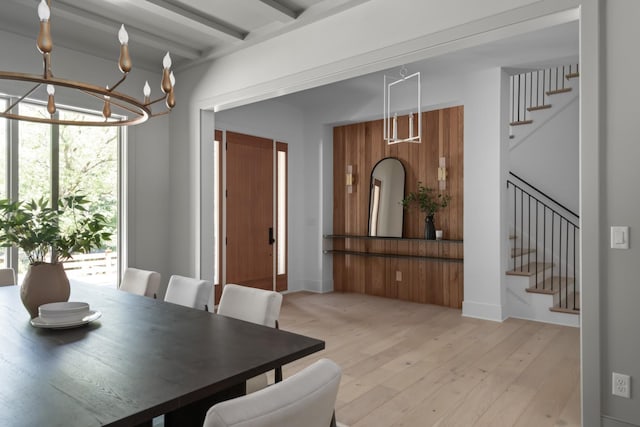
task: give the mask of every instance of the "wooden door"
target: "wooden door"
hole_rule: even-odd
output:
[[[274,145],[272,140],[227,131],[227,169],[227,203],[226,282],[240,284],[263,289],[273,290],[274,267],[275,235],[273,212],[274,208]]]

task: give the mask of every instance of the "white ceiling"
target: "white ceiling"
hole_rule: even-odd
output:
[[[51,0],[51,25],[54,44],[116,61],[119,51],[117,33],[121,24],[125,24],[130,36],[129,46],[134,66],[149,70],[156,70],[161,67],[161,59],[168,49],[171,53],[175,69],[192,61],[212,59],[310,23],[355,6],[369,0]],[[35,39],[39,28],[37,13],[38,0],[2,0],[0,19],[0,29]]]

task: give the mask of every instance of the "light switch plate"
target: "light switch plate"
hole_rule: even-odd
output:
[[[611,248],[616,249],[629,249],[629,226],[611,226]]]

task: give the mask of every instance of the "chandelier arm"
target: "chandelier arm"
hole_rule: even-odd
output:
[[[152,118],[160,116],[169,114],[172,111],[170,110],[167,110],[157,113],[152,114],[148,117]]]
[[[36,90],[43,84],[39,83],[38,83],[30,90],[21,97],[7,108],[4,112],[5,114],[8,113],[17,105]]]
[[[152,101],[148,102],[143,105],[148,106],[158,103],[164,101],[166,99],[167,95],[165,93],[165,95]]]
[[[119,102],[118,101],[117,99],[111,98],[110,103],[130,112],[137,115],[141,116],[142,114],[138,111],[134,109],[133,109],[127,105]],[[86,94],[94,97],[98,99],[103,100],[103,96],[87,91],[81,91]]]
[[[124,82],[128,74],[124,74],[122,78],[114,85],[111,87],[106,90],[110,92],[111,92],[115,90],[122,82]]]

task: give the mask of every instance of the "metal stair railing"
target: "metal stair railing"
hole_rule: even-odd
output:
[[[535,266],[535,285],[537,289],[553,291],[557,290],[560,294],[560,307],[569,308],[569,276],[571,266],[573,282],[573,309],[578,310],[576,300],[579,286],[576,274],[577,246],[577,235],[579,227],[576,223],[579,219],[578,215],[526,181],[509,171],[514,180],[507,179],[507,188],[513,188],[513,223],[514,231],[519,239],[519,247],[514,247],[513,258],[513,270],[523,272],[531,273],[532,261]],[[553,265],[549,278],[546,266],[540,267],[539,260],[544,264],[547,260],[547,254]],[[558,271],[558,277],[554,277],[554,271]],[[525,234],[528,242],[525,249]],[[569,219],[568,216],[574,216],[575,220]],[[539,280],[539,274],[542,274],[542,281]],[[558,212],[561,208],[566,214]],[[554,266],[557,259],[557,268]],[[549,288],[546,287],[549,279]],[[556,205],[554,209],[551,204]],[[535,246],[531,247],[533,241]],[[540,249],[542,253],[539,258]],[[520,262],[518,267],[518,257]],[[564,289],[564,299],[562,294]]]
[[[571,87],[566,87],[566,81],[579,76],[579,64],[567,65],[515,74],[510,76],[510,126],[515,126],[529,124],[534,121],[528,116],[530,112],[543,109],[550,108],[551,104],[546,103],[549,96],[570,91]]]

